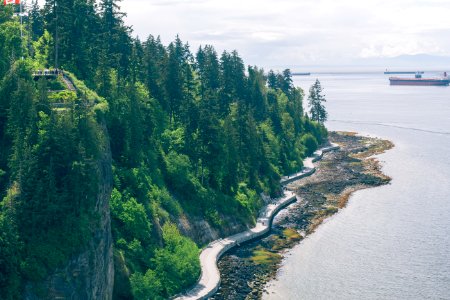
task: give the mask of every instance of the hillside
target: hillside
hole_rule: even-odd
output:
[[[17,18],[11,18],[13,6],[1,6],[0,12],[0,79],[0,248],[0,294],[6,299],[26,298],[31,299],[70,297],[74,299],[161,299],[173,295],[195,283],[199,274],[198,249],[217,237],[231,234],[253,225],[266,196],[280,196],[280,175],[297,172],[302,166],[302,159],[314,151],[327,135],[326,128],[307,117],[303,109],[304,91],[293,86],[290,70],[277,74],[251,66],[246,67],[236,51],[219,54],[209,44],[194,52],[178,37],[167,46],[151,35],[144,41],[133,38],[131,29],[123,23],[116,1],[104,0],[96,8],[92,1],[72,1],[48,0],[42,9],[34,4],[24,24],[24,38],[20,39],[20,25]],[[59,69],[57,76],[35,76],[44,69]]]

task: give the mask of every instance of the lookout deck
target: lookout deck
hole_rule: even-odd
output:
[[[40,78],[53,79],[60,77],[62,81],[65,85],[68,91],[76,91],[76,87],[75,86],[71,80],[62,70],[58,69],[46,69],[40,70],[40,69],[35,71],[31,74],[34,80],[39,80]]]
[[[58,69],[46,69],[40,70],[41,69],[34,71],[32,75],[34,80],[38,80],[38,79],[43,77],[48,78],[57,78],[58,76],[63,74],[63,71],[62,71]]]

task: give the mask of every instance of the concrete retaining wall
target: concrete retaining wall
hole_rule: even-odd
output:
[[[220,273],[217,266],[218,260],[228,251],[234,247],[260,237],[268,233],[272,225],[274,217],[279,211],[297,200],[296,195],[290,191],[285,191],[285,195],[274,204],[268,204],[258,219],[255,227],[249,230],[234,235],[224,239],[220,239],[212,242],[202,250],[200,255],[201,271],[201,275],[196,285],[189,291],[183,295],[176,296],[172,299],[181,300],[188,300],[206,299],[215,294],[219,287],[221,282]],[[300,172],[291,176],[282,178],[280,182],[283,186],[287,184],[313,174],[317,170],[312,163],[321,159],[323,154],[339,148],[336,144],[332,144],[332,146],[324,148],[314,152],[313,156],[305,159],[304,164],[305,168]]]

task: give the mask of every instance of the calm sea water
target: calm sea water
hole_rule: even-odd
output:
[[[277,279],[268,285],[269,294],[263,297],[268,300],[283,299],[450,299],[450,87],[389,86],[387,76],[382,74],[314,74],[310,77],[295,77],[295,84],[307,90],[317,77],[322,83],[326,96],[330,122],[326,123],[330,130],[356,131],[364,135],[377,136],[394,141],[395,148],[380,156],[384,172],[394,179],[390,185],[356,192],[351,198],[347,207],[329,219],[299,245],[287,253]]]

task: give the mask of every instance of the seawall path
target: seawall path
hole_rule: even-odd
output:
[[[254,228],[248,230],[231,236],[226,238],[216,240],[208,244],[202,251],[200,255],[201,273],[200,279],[194,287],[184,294],[175,298],[175,300],[191,300],[206,299],[216,293],[219,287],[221,278],[217,263],[222,255],[234,247],[262,236],[270,230],[274,216],[282,209],[289,205],[297,200],[294,192],[285,189],[283,198],[280,198],[274,203],[267,205],[262,211],[258,219]],[[304,167],[300,172],[287,176],[281,178],[280,183],[284,185],[308,176],[312,175],[316,170],[313,163],[321,159],[324,153],[338,149],[339,145],[333,144],[331,146],[323,148],[314,152],[312,156],[304,159],[303,163]]]

